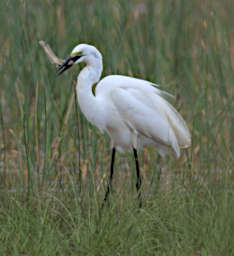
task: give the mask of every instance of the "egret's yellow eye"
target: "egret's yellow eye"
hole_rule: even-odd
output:
[[[82,56],[82,52],[73,52],[72,54],[71,52],[71,57],[81,57]]]

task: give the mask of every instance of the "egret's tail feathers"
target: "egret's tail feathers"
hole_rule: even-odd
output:
[[[191,144],[191,138],[190,133],[186,124],[184,120],[180,114],[179,114],[171,104],[165,101],[166,107],[164,110],[164,112],[166,115],[172,129],[177,139],[178,144],[180,148],[186,148],[190,146]]]
[[[180,156],[180,149],[177,138],[176,134],[175,134],[173,129],[169,129],[169,141],[171,142],[171,146],[177,158],[181,157]]]

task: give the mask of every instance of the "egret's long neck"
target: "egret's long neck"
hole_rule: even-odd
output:
[[[77,96],[79,105],[81,109],[81,110],[88,120],[89,121],[94,124],[97,125],[96,120],[99,111],[100,105],[98,104],[98,100],[94,95],[92,91],[92,86],[99,81],[102,71],[102,60],[98,61],[95,63],[89,64],[82,70],[78,76],[76,88]]]

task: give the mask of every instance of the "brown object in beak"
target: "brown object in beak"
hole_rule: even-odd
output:
[[[43,48],[47,55],[51,63],[56,65],[57,66],[61,66],[64,62],[66,60],[58,58],[54,53],[48,44],[41,40],[40,39],[39,43]]]

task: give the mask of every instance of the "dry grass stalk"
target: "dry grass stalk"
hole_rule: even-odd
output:
[[[42,40],[40,40],[39,43],[43,48],[47,55],[51,63],[56,65],[59,66],[64,62],[64,59],[58,58],[54,53],[48,44]]]

